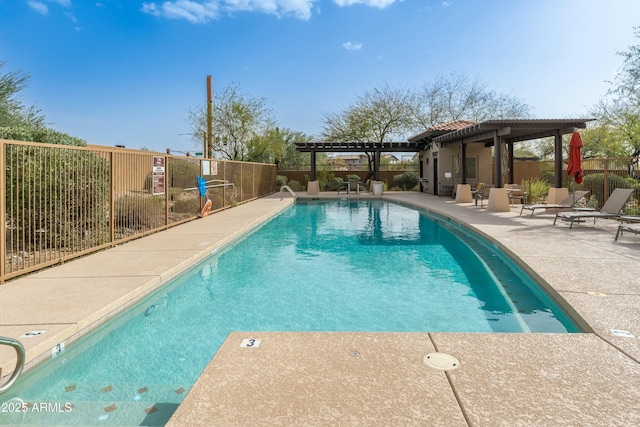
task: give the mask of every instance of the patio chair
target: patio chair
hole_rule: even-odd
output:
[[[557,212],[554,221],[554,226],[559,217],[570,222],[570,229],[571,229],[575,221],[586,218],[593,218],[595,223],[596,218],[616,218],[620,217],[620,213],[631,196],[634,190],[632,189],[628,189],[616,188],[611,194],[606,202],[602,207],[600,211],[587,211]]]
[[[568,209],[573,207],[574,203],[585,197],[590,191],[575,191],[566,198],[558,203],[554,204],[545,203],[522,205],[520,216],[525,209],[531,210],[531,216],[532,218],[536,209]]]
[[[633,232],[636,236],[640,231],[640,216],[621,216],[620,218],[622,222],[619,224],[614,241],[618,241],[618,237],[622,235],[624,231]],[[629,221],[626,223],[623,221]]]
[[[479,182],[476,187],[471,189],[472,196],[473,196],[475,200],[475,196],[476,192],[481,191],[482,191],[484,184],[483,182]]]
[[[349,183],[348,181],[344,181],[339,184],[338,193],[336,194],[340,194],[340,191],[344,191],[343,190],[348,192],[349,188]]]
[[[354,192],[359,195],[361,190],[362,189],[366,191],[368,190],[364,183],[354,179],[350,179],[342,183],[341,183],[338,190],[338,195],[342,190],[346,190],[347,194]]]
[[[453,198],[455,197],[454,185],[448,184],[443,184],[440,182],[437,184],[439,185],[439,189],[438,194],[441,199],[444,195],[445,196]]]
[[[514,185],[508,189],[508,195],[509,201],[511,206],[513,206],[516,199],[520,204],[525,205],[527,198],[527,193],[525,188],[519,185]]]
[[[479,183],[478,189],[473,193],[473,195],[476,207],[478,205],[478,201],[480,201],[480,205],[482,208],[483,204],[483,200],[484,200],[489,198],[490,190],[494,186],[492,185],[484,185],[484,183],[481,187]]]

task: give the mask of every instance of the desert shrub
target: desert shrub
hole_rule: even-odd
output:
[[[324,187],[325,192],[326,191],[337,191],[339,190],[342,183],[343,183],[343,179],[340,177],[334,177],[332,180],[328,181]]]
[[[406,172],[402,174],[394,176],[393,182],[395,186],[401,189],[401,190],[408,191],[412,189],[417,186],[419,182],[419,178],[417,174],[413,172]]]
[[[76,146],[86,146],[87,144],[85,140],[51,129],[44,127],[8,126],[10,127],[0,127],[0,139],[3,139],[19,141],[36,142],[54,144]]]
[[[172,211],[175,213],[186,213],[195,215],[201,210],[199,197],[185,197],[174,200],[172,207]]]
[[[114,206],[114,219],[116,230],[129,230],[129,232],[151,229],[158,227],[164,224],[164,200],[163,196],[134,195],[125,195],[116,200]]]
[[[306,189],[301,183],[295,180],[290,180],[288,186],[294,191],[305,191]]]
[[[17,145],[6,145],[5,150],[6,160],[8,165],[5,172],[7,186],[5,196],[7,223],[19,236],[18,241],[24,241],[30,246],[36,244],[46,247],[57,246],[65,246],[72,248],[78,245],[98,245],[108,241],[109,165],[108,161],[100,155],[87,151],[68,149],[61,147],[41,147]]]
[[[197,178],[200,174],[200,161],[196,159],[168,158],[167,177],[168,187],[183,188],[188,188],[197,186]]]
[[[287,185],[287,180],[289,179],[285,176],[281,175],[276,175],[276,188],[279,190],[282,186]]]
[[[605,194],[604,173],[598,173],[596,174],[591,174],[584,177],[582,185],[585,190],[589,190],[591,195],[596,197],[599,206],[603,205],[605,201]],[[608,174],[608,189],[607,194],[611,194],[615,188],[636,188],[635,194],[635,198],[638,199],[638,187],[634,180],[624,178],[614,174]]]
[[[541,202],[548,193],[550,186],[547,180],[536,178],[530,178],[532,179],[522,181],[521,185],[525,187],[525,191],[527,192],[527,198],[530,203],[537,203]]]
[[[319,188],[323,190],[328,191],[328,188],[334,180],[335,179],[335,175],[333,172],[325,170],[319,170],[316,175],[318,180]]]

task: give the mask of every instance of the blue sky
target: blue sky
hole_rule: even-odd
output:
[[[22,98],[25,104],[37,104],[53,128],[85,139],[91,144],[192,152],[196,147],[185,133],[189,131],[186,120],[189,109],[206,103],[206,76],[211,74],[216,90],[237,82],[243,92],[266,100],[280,126],[318,136],[324,115],[341,111],[365,91],[385,85],[416,88],[433,82],[437,76],[457,72],[481,79],[489,89],[518,97],[531,106],[537,118],[582,117],[604,95],[622,62],[616,52],[638,43],[632,27],[640,25],[640,0],[627,0],[184,0],[162,1],[114,0],[0,0],[0,59],[8,62],[3,71],[18,70],[32,75]]]

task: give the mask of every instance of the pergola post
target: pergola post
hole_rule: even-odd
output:
[[[316,179],[316,151],[311,149],[310,154],[310,181],[315,181]]]
[[[507,143],[508,151],[508,169],[509,183],[512,184],[516,184],[514,181],[514,145],[511,141]]]
[[[460,164],[461,172],[460,170],[461,178],[461,184],[466,184],[466,171],[467,167],[466,160],[466,150],[467,146],[461,140],[461,145],[460,149],[461,155],[461,166]]]
[[[555,180],[554,178],[556,188],[562,188],[563,169],[562,142],[562,135],[559,129],[555,133],[554,137],[555,155]]]
[[[376,181],[380,181],[380,168],[381,152],[380,150],[376,150],[374,154],[374,180]]]
[[[502,181],[501,177],[502,173],[501,168],[501,137],[499,136],[497,131],[495,131],[493,139],[494,141],[494,185],[497,189],[502,187]]]

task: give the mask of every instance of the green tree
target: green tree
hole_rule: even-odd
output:
[[[25,89],[30,78],[28,74],[17,71],[3,72],[2,70],[6,65],[5,61],[0,61],[0,138],[3,139],[80,146],[86,146],[85,140],[57,131],[46,126],[44,117],[35,106],[26,106],[21,102],[20,92]]]
[[[594,126],[611,146],[617,145],[617,147],[608,149],[619,155],[636,157],[640,155],[640,43],[629,47],[627,51],[617,52],[624,60],[620,71],[617,75],[605,97],[593,107],[591,113],[598,119]],[[635,38],[640,38],[640,27],[634,27]]]
[[[249,161],[253,161],[267,163],[274,163],[280,167],[284,168],[305,163],[309,163],[309,153],[301,153],[296,150],[295,142],[305,142],[312,141],[312,137],[302,132],[296,131],[286,128],[275,127],[275,128],[266,130],[263,134],[253,139],[250,144],[250,152],[253,154]]]
[[[30,146],[22,144],[7,144],[3,154],[11,165],[6,167],[5,176],[6,183],[5,200],[7,222],[12,230],[7,244],[16,249],[19,245],[47,247],[53,243],[72,251],[88,246],[104,244],[108,239],[108,220],[105,214],[108,210],[109,174],[109,162],[101,156],[90,151],[66,149],[44,146]],[[86,146],[86,141],[47,127],[42,114],[34,106],[28,107],[23,104],[19,93],[27,87],[29,75],[21,72],[1,72],[6,64],[0,60],[0,139],[78,146]],[[64,220],[50,213],[65,212]],[[46,241],[41,240],[43,235],[48,236]]]
[[[414,115],[412,115],[414,98],[411,91],[401,88],[393,88],[386,84],[382,87],[370,90],[357,97],[356,101],[340,113],[324,115],[322,138],[327,141],[346,142],[387,142],[396,139],[406,139],[406,135],[415,127]],[[369,170],[373,171],[373,152],[365,152],[368,158]]]
[[[266,100],[262,98],[257,98],[241,92],[238,84],[232,84],[218,91],[214,91],[212,105],[213,151],[222,158],[230,160],[244,161],[257,158],[262,158],[266,149],[260,140],[266,131],[275,127],[272,110],[266,106]],[[189,110],[188,119],[192,136],[200,147],[203,135],[207,133],[207,109],[206,105]]]
[[[0,139],[4,139],[20,141],[37,142],[62,145],[85,146],[87,145],[86,140],[72,136],[68,134],[44,127],[23,125],[15,125],[17,126],[0,127]]]
[[[472,79],[465,74],[452,72],[449,76],[439,76],[432,82],[415,91],[413,106],[413,114],[423,130],[439,124],[457,120],[466,120],[478,122],[491,119],[530,118],[530,107],[519,98],[514,96],[495,92],[488,89],[478,78]]]
[[[20,126],[37,127],[44,127],[44,117],[35,106],[28,107],[23,104],[20,98],[20,92],[25,89],[30,78],[28,74],[17,71],[3,72],[6,65],[6,61],[0,61],[0,127]]]

